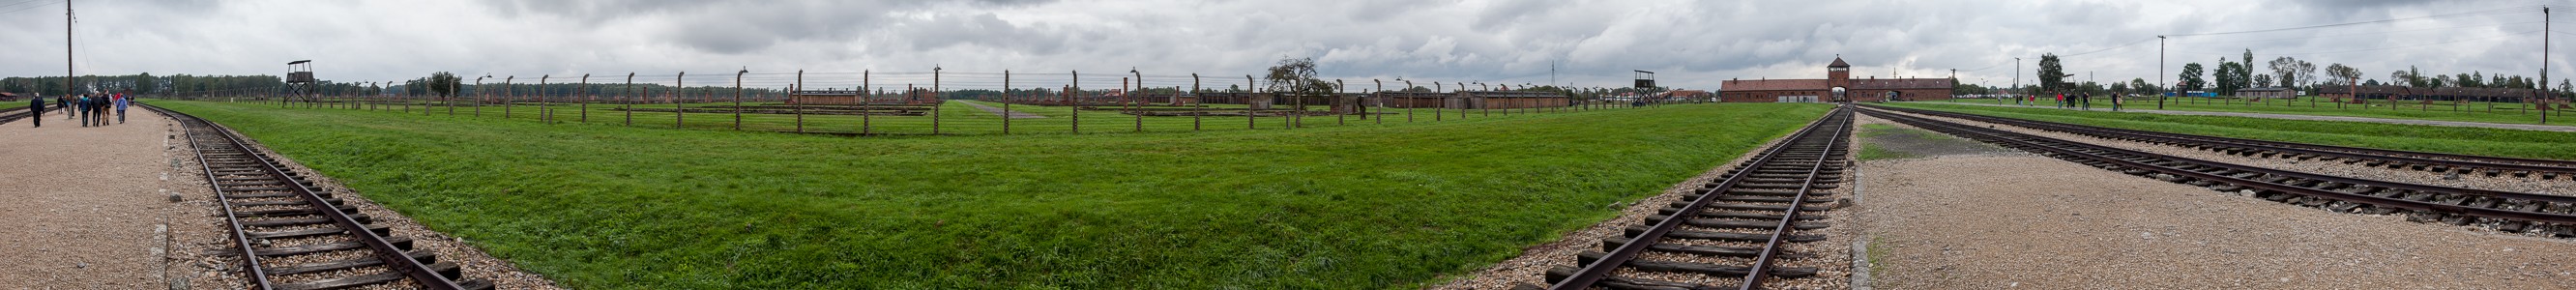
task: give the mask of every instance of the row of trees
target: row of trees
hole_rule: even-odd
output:
[[[83,93],[112,92],[151,95],[165,94],[206,93],[224,90],[239,90],[249,88],[265,88],[282,87],[284,83],[281,77],[267,75],[192,75],[184,74],[165,76],[155,76],[148,73],[141,73],[132,75],[92,75],[77,77],[68,88],[64,77],[18,77],[0,78],[0,91],[37,93],[50,96],[64,95],[74,92]],[[353,89],[358,85],[342,83],[325,83],[328,89]]]
[[[2256,71],[2252,50],[2248,49],[2237,59],[2219,58],[2214,68],[2198,62],[2187,63],[2182,66],[2174,89],[2189,91],[2207,91],[2231,96],[2244,89],[2264,87],[2283,87],[2310,92],[2327,85],[2396,85],[2433,88],[2454,87],[2546,89],[2547,80],[2517,75],[2495,74],[2491,75],[2478,72],[2428,75],[2413,67],[2391,72],[2387,81],[2367,79],[2360,68],[2334,62],[2324,67],[2325,79],[2317,79],[2318,67],[2309,61],[2287,56],[2277,57],[2263,64],[2267,71]],[[2168,89],[2140,78],[2125,82],[2112,82],[2106,86],[2090,82],[2072,83],[2066,79],[2074,75],[2064,73],[2062,60],[2053,54],[2043,54],[2036,72],[2041,83],[2019,89],[2034,92],[2102,93],[2117,92],[2160,92]],[[2563,78],[2554,90],[2560,97],[2576,97],[2576,85]],[[1993,88],[1961,84],[1958,91],[1963,94],[1979,94],[1992,92]]]
[[[2328,78],[2320,82],[2315,80],[2316,66],[2310,62],[2286,56],[2276,58],[2268,63],[2271,73],[2264,75],[2248,75],[2247,70],[2253,53],[2248,48],[2240,59],[2245,62],[2236,62],[2220,59],[2220,68],[2213,76],[2215,82],[2203,81],[2203,66],[2198,62],[2186,64],[2178,76],[2181,81],[2179,88],[2185,90],[2209,90],[2218,94],[2232,95],[2245,88],[2278,86],[2313,92],[2319,87],[2331,85],[2395,85],[2432,88],[2451,87],[2544,89],[2546,84],[2545,80],[2517,75],[2496,74],[2490,75],[2474,71],[2469,73],[2425,75],[2416,67],[2391,72],[2387,81],[2364,79],[2364,74],[2360,68],[2338,63],[2329,64],[2324,70]],[[2556,91],[2562,96],[2576,96],[2576,87],[2571,87],[2568,81],[2562,80]]]

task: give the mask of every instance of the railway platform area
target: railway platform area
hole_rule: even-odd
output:
[[[168,266],[176,264],[170,256],[172,226],[171,217],[184,217],[195,207],[170,201],[170,190],[186,185],[184,175],[177,175],[167,154],[174,131],[167,120],[140,110],[130,110],[125,123],[101,127],[83,127],[54,110],[42,116],[47,126],[35,127],[23,120],[0,124],[0,180],[0,200],[0,241],[0,289],[164,289],[174,273]]]

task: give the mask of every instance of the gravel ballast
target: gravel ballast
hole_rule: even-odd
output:
[[[2299,288],[2308,289],[2464,288],[2485,289],[2576,289],[2576,258],[2576,242],[2488,233],[2445,225],[2410,222],[2401,217],[2342,214],[2224,194],[2196,187],[2117,173],[2049,158],[2026,155],[1963,155],[1864,163],[1860,168],[1868,202],[1859,203],[1859,220],[1871,238],[1872,286],[1885,289],[2108,288],[2181,289]]]

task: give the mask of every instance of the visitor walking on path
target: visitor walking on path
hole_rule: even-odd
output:
[[[73,104],[72,102],[75,95],[71,94],[66,94],[57,98],[56,109],[64,112],[67,120],[73,119],[77,116],[77,112],[73,108]]]
[[[2080,94],[2078,99],[2083,109],[2088,110],[2091,108],[2089,103],[2091,96],[2089,92]]]
[[[40,97],[30,98],[31,104],[30,108],[32,117],[28,118],[35,127],[41,127],[42,116],[45,111],[43,98]]]
[[[129,105],[130,101],[129,97],[122,94],[119,94],[116,99],[114,106],[118,124],[122,124],[126,122],[126,110]]]
[[[83,94],[73,101],[73,112],[86,113],[89,108],[89,95]],[[77,116],[82,127],[92,127],[87,116]]]

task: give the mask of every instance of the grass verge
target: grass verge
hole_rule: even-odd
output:
[[[1687,105],[1396,125],[1169,134],[853,138],[769,133],[629,127],[606,124],[543,124],[518,120],[339,110],[283,109],[256,103],[152,102],[225,124],[436,230],[455,235],[523,267],[576,288],[704,289],[709,288],[1181,288],[1413,288],[1506,259],[1529,246],[1618,214],[1603,204],[1651,195],[1810,122],[1830,107],[1810,104]]]
[[[1910,158],[1917,157],[1916,155],[1887,149],[1882,145],[1870,142],[1863,142],[1862,151],[1855,158],[1861,161]],[[1858,137],[1867,138],[1901,133],[1896,131],[1905,129],[1890,125],[1882,124],[1864,124]]]
[[[2576,158],[2576,150],[2570,150],[2569,144],[2576,144],[2576,133],[2479,128],[2330,121],[2321,121],[2215,116],[2200,116],[2060,110],[2056,109],[1889,103],[1889,106],[1946,111],[2116,128],[2289,142],[2459,154],[2568,160]]]
[[[2249,103],[2243,100],[2203,98],[2173,98],[2166,101],[2160,110],[2185,111],[2252,113],[2428,120],[2521,124],[2535,124],[2541,121],[2535,104],[2474,102],[2456,105],[2444,101],[2429,106],[2413,102],[2389,103],[2381,99],[2369,104],[2337,104],[2328,99],[2313,97],[2303,97],[2294,99],[2272,99]],[[2159,109],[2154,98],[2133,98],[2123,107],[2134,109]],[[2013,104],[2009,101],[1998,102],[1992,99],[1956,99],[1930,102],[1982,104]],[[2563,120],[2567,115],[2552,112],[2550,124],[2559,125],[2576,124],[2576,120]],[[2093,110],[2108,111],[2108,101],[2096,99]],[[2052,103],[2044,99],[2034,107],[2046,108]]]

